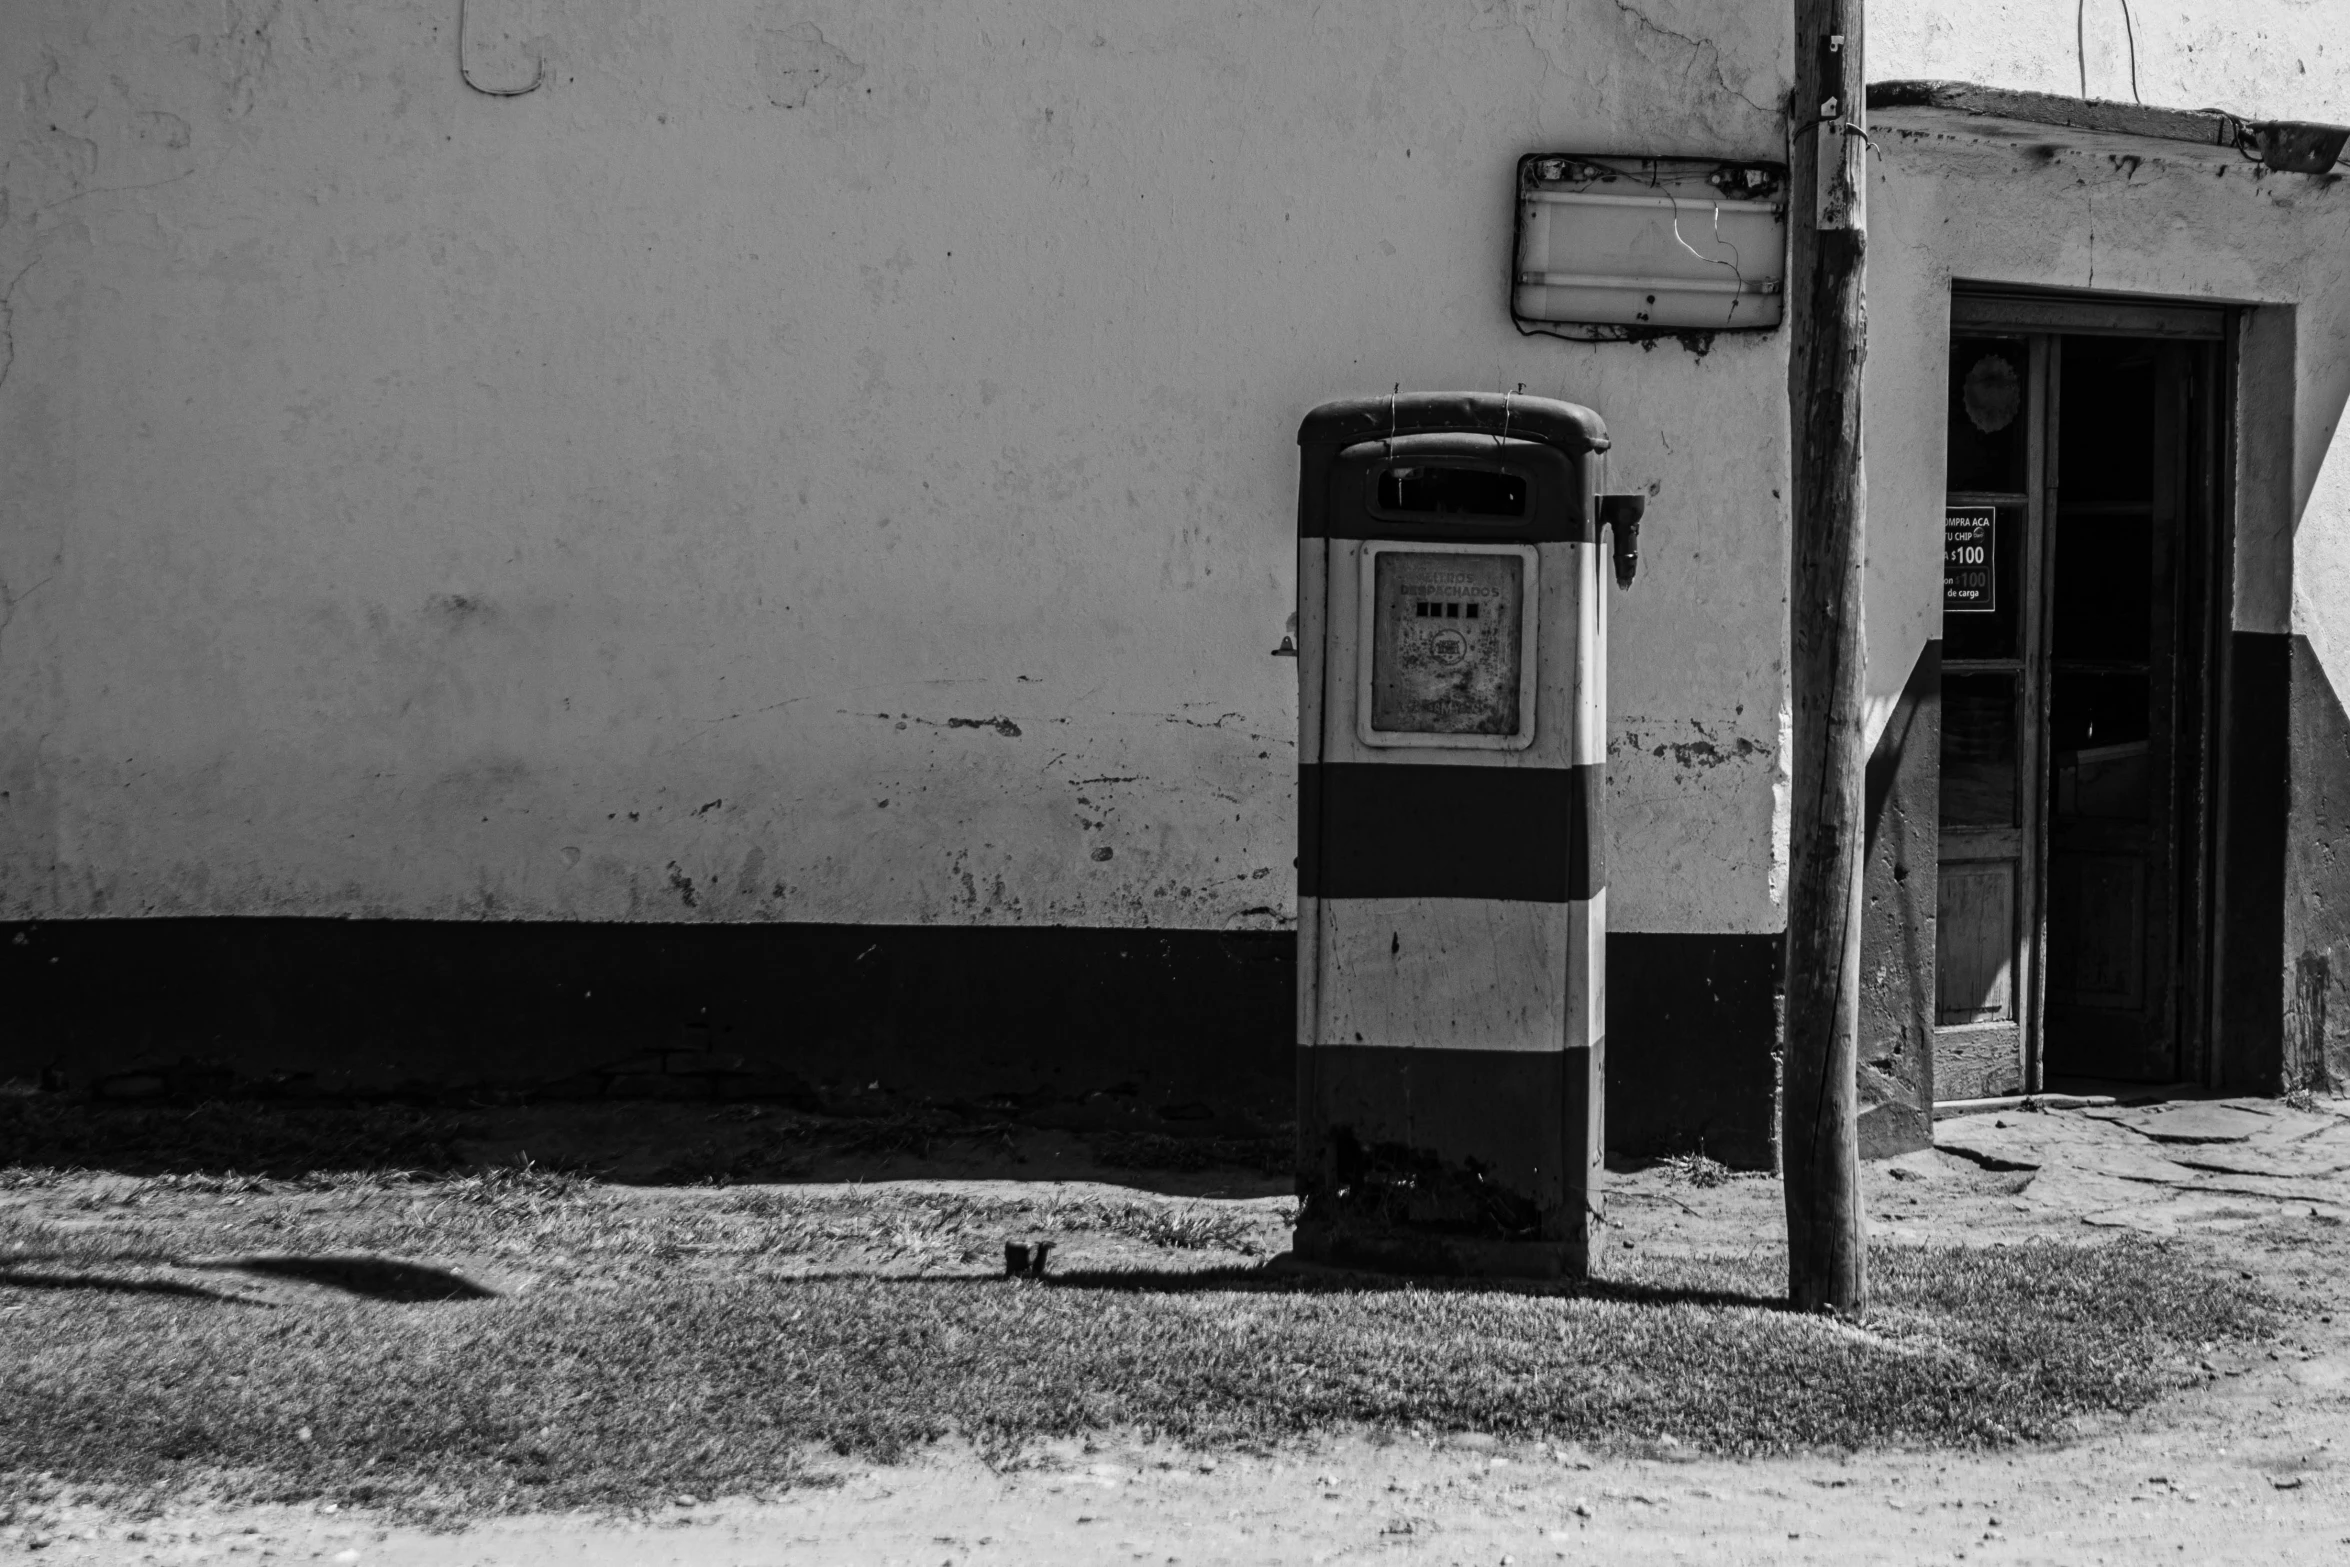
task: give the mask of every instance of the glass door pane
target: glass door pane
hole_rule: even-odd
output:
[[[1942,761],[1940,819],[1944,827],[2013,827],[2020,824],[2018,675],[2009,672],[1944,674],[1942,685]]]

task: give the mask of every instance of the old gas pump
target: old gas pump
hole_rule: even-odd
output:
[[[1610,444],[1597,414],[1557,400],[1495,394],[1437,393],[1342,401],[1319,406],[1302,423],[1299,540],[1300,767],[1298,1073],[1300,1216],[1294,1245],[1303,1259],[1420,1272],[1582,1276],[1602,1209],[1606,885],[1604,813],[1606,599],[1597,547],[1602,526],[1613,527],[1617,583],[1631,583],[1642,497],[1598,495],[1595,458]]]

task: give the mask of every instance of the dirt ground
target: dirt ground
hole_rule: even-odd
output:
[[[2119,1229],[2195,1237],[2295,1307],[2277,1339],[2255,1351],[2209,1351],[2201,1384],[2123,1420],[2085,1427],[2070,1444],[1992,1453],[1894,1452],[1728,1463],[1658,1446],[1630,1456],[1501,1444],[1473,1436],[1434,1444],[1339,1438],[1313,1449],[1214,1458],[1112,1440],[1053,1446],[1003,1470],[948,1448],[896,1467],[829,1461],[827,1483],[758,1502],[681,1498],[657,1516],[516,1516],[445,1534],[402,1528],[321,1507],[182,1508],[145,1520],[67,1506],[5,1548],[64,1563],[322,1561],[342,1564],[1173,1563],[2155,1562],[2340,1563],[2350,1558],[2350,1109],[2236,1102],[1988,1115],[1941,1123],[1938,1150],[1866,1168],[1872,1232],[1905,1240],[1991,1246],[2082,1240]],[[1744,1177],[1705,1187],[1665,1168],[1613,1179],[1609,1246],[1714,1252],[1770,1237],[1783,1225],[1776,1182]],[[931,1182],[963,1174],[907,1160],[892,1174]],[[1262,1190],[1232,1190],[1231,1200],[1264,1203]]]

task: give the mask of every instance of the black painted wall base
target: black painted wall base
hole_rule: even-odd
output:
[[[2218,1086],[2235,1093],[2276,1093],[2282,1089],[2286,869],[2292,796],[2290,757],[2292,637],[2237,631],[2229,639],[2224,747],[2228,772],[2220,916],[2215,922],[2220,983],[2218,1036],[2215,1043]]]
[[[1125,1085],[1144,1097],[1273,1125],[1289,1121],[1294,938],[1288,933],[1014,928],[200,919],[59,922],[0,928],[0,982],[13,1014],[0,1044],[0,1079],[59,1074],[72,1088],[114,1087],[184,1097],[232,1088],[356,1095],[491,1090],[567,1098],[726,1097],[801,1098],[880,1085],[917,1098],[1084,1094]]]
[[[1086,1093],[1131,1084],[1144,1095],[1272,1125],[1294,1114],[1292,934],[1042,928],[504,923],[266,919],[64,921],[0,926],[0,982],[11,1016],[0,1036],[0,1080],[54,1078],[80,1091],[103,1084],[184,1098],[238,1088],[326,1094],[513,1092],[578,1097],[784,1097],[871,1083],[918,1097]],[[1606,1120],[1610,1153],[1633,1157],[1699,1150],[1740,1169],[1773,1167],[1779,936],[1627,933],[1610,936]]]
[[[1736,1169],[1777,1169],[1777,1085],[1784,936],[1776,934],[1724,935],[1627,933],[1609,936],[1606,1140],[1611,1154],[1641,1158],[1698,1151]]]

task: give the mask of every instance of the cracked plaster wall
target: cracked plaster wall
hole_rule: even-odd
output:
[[[2221,939],[2216,1081],[2287,1087],[2343,1048],[2341,805],[2350,769],[2338,694],[2350,690],[2350,462],[2337,435],[2350,383],[2350,178],[2269,173],[2228,149],[2119,138],[1904,109],[1876,116],[1871,212],[1871,352],[1867,383],[1871,485],[1869,641],[1872,733],[1892,710],[1923,643],[1940,634],[1941,512],[1950,289],[1953,279],[2171,296],[2245,306],[2236,364],[2233,625],[2231,699],[2244,726],[2232,741],[2239,768],[2226,821],[2229,904]],[[2139,95],[2149,104],[2350,122],[2350,65],[2336,4],[2256,0],[2240,5],[2136,9]],[[2070,3],[1877,7],[1871,13],[1871,78],[1951,78],[2065,94],[2081,90]],[[2082,7],[2090,93],[2131,98],[2118,4]]]
[[[472,0],[464,66],[496,99],[460,84],[455,0],[18,1],[0,49],[0,916],[255,914],[1281,926],[1293,918],[1294,661],[1271,656],[1292,607],[1296,419],[1317,400],[1390,387],[1518,387],[1598,407],[1616,435],[1613,482],[1654,492],[1641,583],[1615,605],[1615,923],[1624,930],[1770,931],[1779,925],[1772,840],[1783,690],[1784,338],[1719,338],[1708,353],[1518,338],[1502,305],[1513,158],[1532,148],[1777,157],[1787,54],[1781,14],[1679,0],[1419,5],[1373,0],[1242,10],[1197,3]]]
[[[1871,188],[1871,351],[1866,385],[1871,496],[1868,623],[1871,720],[1881,725],[1926,639],[1938,636],[1949,301],[1952,279],[2163,295],[2246,305],[2236,365],[2233,628],[2231,699],[2247,728],[2232,741],[2234,756],[2261,758],[2228,786],[2255,804],[2230,807],[2228,832],[2280,810],[2273,843],[2228,848],[2230,903],[2223,939],[2222,1080],[2283,1087],[2343,1045],[2341,819],[2350,759],[2339,696],[2350,688],[2350,461],[2337,434],[2350,388],[2350,178],[2269,173],[2228,150],[2130,140],[1903,110],[1876,117],[1877,162]],[[2283,1076],[2262,1038],[2280,1003],[2287,1014]]]
[[[2240,412],[2236,629],[2308,634],[2340,690],[2350,686],[2350,464],[2333,441],[2350,381],[2350,180],[2261,173],[2225,149],[2098,137],[2045,127],[1966,134],[1948,117],[1901,110],[1877,118],[1893,132],[1873,166],[1869,457],[1872,491],[1870,642],[1871,737],[1891,707],[1924,639],[1939,635],[1939,535],[1904,518],[1939,518],[1950,279],[2134,292],[2276,306],[2249,320]],[[2070,96],[2080,92],[2130,102],[2133,28],[2138,98],[2151,105],[2350,123],[2350,53],[2337,0],[2251,0],[2154,6],[2091,0],[1899,0],[1869,10],[1868,71],[1871,79],[1954,79]]]
[[[2134,50],[2137,97],[2146,104],[2190,109],[2214,106],[2247,117],[2350,121],[2350,42],[2339,0],[1921,0],[1874,0],[1867,13],[1870,79],[1946,79],[2072,96],[2085,92],[2091,97],[2131,102]]]
[[[2159,295],[2258,305],[2247,326],[2239,386],[2234,629],[2308,634],[2340,690],[2350,683],[2350,484],[2335,435],[2350,388],[2350,178],[2269,173],[2228,150],[1978,122],[1925,110],[1880,114],[1871,196],[1871,346],[1866,385],[1871,496],[1869,637],[1872,737],[1927,639],[1940,635],[1941,521],[1950,286],[1953,279]]]

